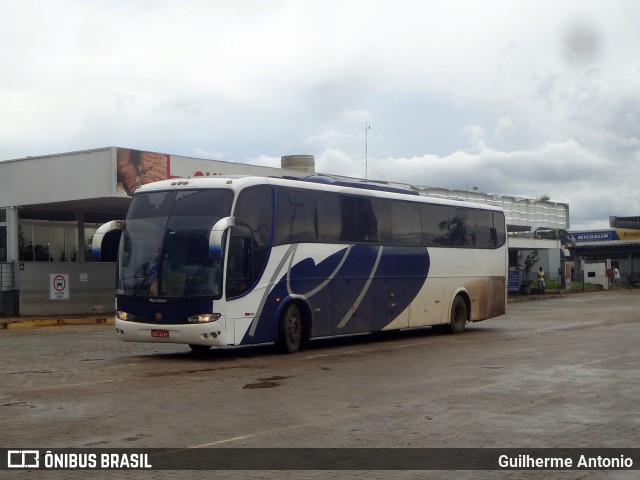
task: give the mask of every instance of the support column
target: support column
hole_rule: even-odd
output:
[[[573,281],[576,283],[582,283],[582,276],[583,274],[581,266],[581,258],[576,249],[573,253],[574,269],[574,276]]]
[[[77,235],[77,242],[78,248],[76,258],[76,263],[86,263],[85,252],[85,247],[84,242],[85,232],[84,211],[76,211]]]
[[[17,265],[19,261],[19,231],[18,227],[19,213],[18,207],[6,207],[7,217],[6,221],[7,231],[7,262],[13,262]]]

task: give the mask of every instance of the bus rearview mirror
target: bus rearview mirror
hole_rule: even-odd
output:
[[[213,260],[219,260],[222,255],[222,243],[224,234],[227,229],[235,225],[235,217],[225,217],[218,221],[212,228],[209,237],[209,257]]]

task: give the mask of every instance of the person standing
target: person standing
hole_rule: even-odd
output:
[[[613,273],[614,285],[615,285],[619,284],[620,280],[620,273],[618,268],[617,267],[613,267]]]
[[[545,274],[543,269],[541,265],[537,274],[538,280],[538,287],[542,294],[545,290]]]

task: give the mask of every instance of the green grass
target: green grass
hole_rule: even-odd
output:
[[[560,284],[557,280],[549,279],[545,281],[546,290],[563,290]],[[596,284],[584,283],[584,291],[596,291],[603,290],[603,286]],[[572,292],[583,292],[583,284],[580,282],[572,282],[571,289]],[[537,281],[532,281],[531,284],[533,288],[537,287]]]
[[[594,284],[586,283],[584,285],[584,290],[587,291],[597,291],[604,290],[603,286],[598,284]],[[571,291],[575,292],[579,292],[583,291],[583,284],[581,283],[572,282],[572,286]]]

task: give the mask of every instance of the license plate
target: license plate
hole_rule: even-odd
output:
[[[152,337],[163,338],[169,338],[169,332],[168,330],[158,329],[152,329],[151,331],[151,335]]]

